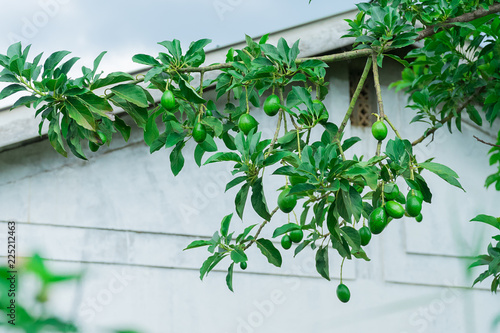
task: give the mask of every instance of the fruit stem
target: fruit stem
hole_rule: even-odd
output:
[[[374,82],[376,92],[380,118],[385,118],[384,108],[383,103],[381,91],[380,80],[377,61],[377,54],[374,50],[372,53],[373,72]]]
[[[299,159],[301,159],[301,148],[300,141],[300,137],[299,133],[300,134],[298,129],[296,129],[297,136],[297,140],[298,150]]]
[[[381,187],[381,194],[382,206],[384,206],[385,201],[384,190],[385,184],[386,183],[382,182]]]
[[[341,134],[345,128],[356,105],[359,96],[361,92],[370,70],[372,62],[372,58],[368,57],[365,67],[359,82],[351,100],[350,104],[343,120],[339,128],[337,133],[336,138],[339,139]]]
[[[270,154],[273,150],[275,144],[278,138],[279,133],[283,116],[283,112],[285,112],[281,109],[280,108],[278,121],[277,123],[275,133],[273,138],[269,149],[266,155],[266,157],[270,155]]]
[[[297,125],[292,115],[290,113],[289,115],[290,119],[292,123],[295,128],[295,129],[299,130],[303,129]]]
[[[402,138],[399,133],[395,127],[392,123],[387,116],[386,114],[384,117],[384,120],[388,123],[395,133],[398,138],[401,139],[402,139]]]
[[[377,146],[376,152],[376,156],[380,156],[382,144],[382,141],[378,141]]]
[[[247,85],[245,85],[245,89],[246,101],[246,112],[248,115],[250,111],[249,104],[248,88]]]
[[[206,71],[202,70],[200,73],[200,93],[199,93],[202,98],[204,96],[202,96],[203,94],[203,86],[204,72]]]
[[[279,98],[280,100],[280,104],[283,103],[284,99],[283,89],[285,88],[281,87],[279,89],[279,94],[280,94]],[[284,117],[284,123],[285,133],[287,133],[287,127],[286,114],[282,117]],[[283,108],[280,107],[280,112],[283,111]],[[293,123],[293,119],[292,117],[292,121]],[[274,87],[273,88],[274,90]]]
[[[340,273],[340,284],[344,283],[343,282],[343,267],[345,259],[345,257],[344,257],[341,264]]]
[[[343,149],[341,143],[339,139],[336,139],[336,142],[339,148],[339,150],[341,154],[343,161],[346,161],[346,157],[345,157]]]

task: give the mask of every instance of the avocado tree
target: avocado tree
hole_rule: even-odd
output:
[[[419,161],[412,150],[414,146],[430,139],[442,127],[461,132],[462,118],[468,118],[479,126],[492,126],[500,114],[500,2],[492,0],[413,1],[407,0],[380,0],[357,4],[359,13],[354,20],[347,20],[350,28],[345,37],[353,37],[353,50],[312,58],[299,58],[299,42],[290,43],[281,38],[276,46],[269,44],[267,34],[257,41],[247,36],[245,48],[228,50],[225,63],[205,64],[205,48],[211,41],[204,39],[193,42],[184,53],[178,40],[160,42],[166,49],[157,55],[136,54],[131,60],[151,67],[143,76],[135,77],[123,72],[114,72],[105,76],[97,70],[104,52],[97,57],[92,68],[82,67],[81,77],[70,78],[68,74],[79,58],[64,59],[71,53],[67,51],[54,52],[43,61],[41,53],[29,61],[29,46],[23,49],[20,43],[12,44],[5,55],[0,55],[0,81],[11,83],[0,94],[1,99],[19,92],[25,92],[11,107],[32,106],[43,123],[48,123],[48,139],[56,151],[65,157],[69,153],[85,160],[84,144],[94,151],[111,142],[113,133],[118,132],[127,141],[132,129],[112,107],[123,110],[144,133],[144,140],[152,152],[169,149],[171,170],[175,176],[183,169],[186,143],[192,138],[196,145],[194,155],[196,164],[231,163],[233,178],[225,188],[239,187],[234,199],[236,216],[226,215],[211,239],[193,241],[186,249],[206,247],[209,255],[199,270],[202,279],[226,258],[229,263],[226,283],[232,291],[235,265],[247,269],[247,249],[255,245],[273,266],[282,266],[281,252],[271,240],[261,236],[263,228],[274,229],[272,237],[280,239],[284,251],[294,246],[295,256],[308,246],[314,250],[317,272],[329,281],[329,256],[338,254],[343,260],[370,260],[364,249],[374,235],[382,233],[391,220],[408,216],[419,222],[426,219],[421,214],[422,205],[431,203],[432,195],[423,171],[430,171],[453,186],[462,189],[458,176],[450,167],[429,160]],[[412,122],[424,122],[429,126],[419,139],[412,141],[406,139],[404,130],[396,128],[385,113],[380,84],[379,69],[388,57],[405,65],[401,80],[391,85],[408,93],[409,107],[416,111]],[[335,63],[356,58],[365,58],[365,66],[342,122],[335,124],[329,121],[328,111],[322,101],[328,93],[328,84],[325,80],[326,68]],[[346,151],[361,139],[345,136],[345,130],[362,88],[371,72],[373,76],[378,105],[377,120],[371,130],[378,143],[375,151],[347,159]],[[494,274],[493,290],[499,286],[499,243],[477,262],[490,267],[477,281]],[[272,177],[281,177],[282,185],[277,203],[268,203],[264,193],[265,169],[272,171]],[[263,137],[253,113],[260,112],[260,105],[276,126],[273,137]],[[498,172],[488,177],[486,184],[500,190],[500,151],[499,142],[492,147],[490,163],[499,166]],[[231,221],[236,218],[243,219],[247,226],[242,233],[231,232]],[[336,293],[343,303],[350,299],[350,291],[341,281]],[[244,220],[244,209],[252,209],[263,219],[258,223]],[[291,214],[286,225],[272,225],[272,219],[276,214]],[[475,219],[499,227],[499,220],[481,215]],[[159,90],[163,95],[159,103],[150,95],[152,90]],[[408,48],[419,43],[401,58],[394,51]],[[205,73],[216,71],[217,76],[210,80],[205,79]],[[215,99],[208,98],[207,89],[215,89]],[[395,133],[395,140],[386,140],[389,129]],[[311,137],[322,137],[318,142]]]

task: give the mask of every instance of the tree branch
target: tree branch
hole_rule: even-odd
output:
[[[368,48],[366,49],[356,50],[316,57],[310,57],[300,58],[295,61],[299,64],[309,60],[320,60],[326,63],[338,62],[365,57],[370,57],[374,49]],[[500,3],[491,6],[486,10],[481,8],[473,12],[464,14],[460,16],[450,19],[438,26],[441,28],[445,28],[456,22],[468,22],[481,17],[500,12]],[[199,72],[206,72],[225,69],[233,67],[234,62],[230,62],[226,63],[216,64],[203,67],[188,67],[175,69],[178,71],[186,73]],[[437,27],[435,26],[425,28],[418,33],[418,37],[414,41],[418,41],[431,36],[437,32],[433,30]],[[137,84],[143,82],[145,78],[139,78],[130,83],[133,84]],[[390,47],[384,48],[384,53],[398,48]],[[111,96],[115,94],[110,94]]]
[[[346,126],[349,120],[353,110],[357,102],[359,96],[366,80],[370,71],[371,66],[372,62],[372,58],[368,56],[367,61],[365,67],[359,82],[351,100],[350,104],[343,120],[338,130],[336,137],[336,139],[338,139]],[[371,54],[371,49],[370,52]]]
[[[244,248],[244,250],[247,250],[252,244],[256,242],[257,238],[260,234],[264,227],[269,221],[265,220],[260,226],[256,233],[254,237]],[[277,207],[271,212],[269,220],[271,220],[272,216],[278,211],[279,207]]]
[[[469,22],[482,17],[492,14],[500,12],[500,3],[496,3],[489,7],[488,10],[481,8],[473,12],[468,13],[449,19],[441,24],[427,27],[419,32],[419,36],[416,38],[416,42],[432,35],[436,33],[435,29],[448,28],[452,23],[465,22]]]
[[[484,87],[480,87],[475,93],[471,95],[458,107],[456,111],[456,115],[452,112],[447,115],[449,116],[447,116],[438,122],[442,125],[443,125],[452,119],[457,115],[458,115],[483,91]],[[420,143],[426,138],[432,134],[439,128],[442,126],[437,127],[435,126],[426,131],[421,137],[412,142],[412,146],[414,146]]]
[[[473,137],[478,141],[482,143],[493,147],[497,147],[500,148],[500,145],[494,144],[484,141],[480,139],[476,136],[474,135]]]

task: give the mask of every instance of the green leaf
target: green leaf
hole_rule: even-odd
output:
[[[481,255],[474,258],[479,260],[472,263],[468,268],[471,268],[480,266],[485,265],[489,265],[493,258],[487,255]]]
[[[186,250],[200,247],[212,245],[213,243],[212,241],[200,240],[196,240],[192,242],[183,250]]]
[[[208,116],[204,118],[203,118],[201,122],[214,130],[215,136],[219,136],[222,134],[223,130],[223,126],[220,120],[216,118]]]
[[[149,55],[143,54],[135,54],[132,59],[134,63],[142,64],[150,66],[161,66],[161,64],[153,57]]]
[[[266,239],[261,238],[255,241],[257,246],[265,257],[267,257],[269,263],[273,264],[277,267],[281,267],[282,263],[282,258],[280,252],[276,248],[271,241]]]
[[[479,126],[482,126],[482,119],[479,113],[476,109],[472,104],[468,104],[466,109],[470,119]]]
[[[81,142],[79,135],[78,130],[76,126],[73,126],[69,127],[68,135],[66,139],[66,141],[72,153],[77,157],[84,160],[87,160],[81,146]]]
[[[328,252],[328,248],[327,246],[325,247],[320,247],[316,253],[316,269],[319,274],[323,277],[329,281],[330,281],[329,272],[329,263]]]
[[[203,142],[199,144],[206,152],[214,152],[218,150],[217,147],[217,146],[213,138],[210,134],[208,134]]]
[[[275,229],[272,237],[275,238],[288,232],[293,230],[297,230],[301,228],[296,224],[292,223],[289,223]]]
[[[358,137],[352,137],[344,141],[343,145],[342,143],[342,148],[344,152],[354,145],[356,143],[361,141],[362,140]]]
[[[11,110],[20,106],[28,106],[33,103],[39,101],[37,100],[41,99],[35,96],[31,95],[32,96],[24,96],[19,98],[13,105],[10,109],[12,109]]]
[[[315,190],[316,188],[316,186],[311,184],[305,183],[299,183],[291,188],[289,194],[293,194],[306,192],[311,190]]]
[[[221,222],[221,227],[220,231],[222,236],[227,237],[230,223],[232,218],[233,214],[228,214],[230,215],[225,216]]]
[[[231,252],[231,259],[236,263],[244,262],[248,260],[248,259],[245,253],[242,249],[238,248],[237,248],[232,251]]]
[[[275,152],[264,160],[263,165],[265,166],[269,166],[274,164],[280,161],[285,157],[291,155],[292,153],[288,151],[275,151]]]
[[[180,60],[182,56],[182,51],[180,41],[176,39],[172,40],[174,41],[165,41],[157,43],[167,48],[170,53],[174,58],[175,60],[180,61]]]
[[[247,182],[241,188],[237,194],[235,198],[235,205],[237,213],[241,220],[242,218],[243,220],[243,214],[250,186]]]
[[[237,236],[236,241],[236,243],[240,243],[241,241],[245,239],[250,232],[257,224],[253,224],[244,229],[243,233]]]
[[[96,80],[92,83],[91,88],[92,90],[111,85],[127,81],[131,81],[135,79],[133,76],[127,73],[121,72],[112,72],[104,78],[99,78],[101,79]]]
[[[182,147],[183,149],[185,143],[182,141],[181,143],[180,141],[172,151],[170,155],[170,160],[172,173],[173,173],[175,177],[182,169],[184,165],[184,158],[182,154]]]
[[[65,107],[68,112],[69,117],[76,121],[77,124],[89,130],[94,131],[96,127],[95,118],[89,110],[84,104],[74,97],[67,97],[67,98],[64,104]]]
[[[233,287],[233,275],[234,263],[235,262],[231,263],[228,269],[228,272],[226,278],[226,283],[230,291],[234,292]]]
[[[72,52],[66,51],[59,51],[50,55],[46,60],[44,64],[44,78],[48,72],[49,71],[53,70],[60,62],[65,57],[71,53]]]
[[[143,88],[132,84],[122,84],[109,89],[114,93],[121,98],[127,101],[140,107],[144,107],[145,108],[149,106],[146,94]]]
[[[201,167],[203,155],[205,154],[205,150],[198,144],[195,149],[194,154],[195,161],[198,166]]]
[[[459,188],[465,191],[458,180],[456,179],[460,177],[453,171],[453,170],[448,167],[444,165],[432,162],[422,162],[424,163],[419,163],[419,166],[430,171],[434,173],[450,184]]]
[[[98,96],[91,92],[87,92],[87,93],[80,94],[76,97],[84,103],[85,103],[88,108],[96,113],[97,113],[103,116],[108,116],[103,112],[106,111],[112,111],[113,109],[112,107],[107,100],[103,98]]]
[[[76,62],[81,58],[78,57],[74,57],[64,63],[61,67],[61,73],[63,73],[66,75],[67,75]]]
[[[208,158],[204,165],[217,162],[228,161],[233,161],[241,164],[241,160],[239,155],[235,153],[231,152],[218,152]]]
[[[215,253],[215,254],[207,258],[200,269],[200,279],[203,280],[204,276],[206,276],[222,259],[226,256],[219,253]]]
[[[257,214],[263,218],[264,220],[269,221],[271,217],[270,213],[269,213],[266,201],[262,182],[262,178],[258,178],[252,185],[252,194],[251,199],[252,205]]]
[[[17,84],[11,84],[3,89],[0,93],[0,100],[1,100],[14,94],[21,91],[25,91],[27,90],[24,86]]]
[[[480,222],[488,224],[500,230],[500,218],[496,218],[492,216],[481,214],[470,220],[472,222]]]
[[[353,252],[356,252],[360,250],[361,244],[361,239],[359,233],[356,229],[353,228],[348,226],[343,226],[345,227],[340,228],[340,233],[341,233],[343,237],[351,247],[353,250]]]
[[[108,51],[103,51],[98,55],[94,61],[93,65],[93,69],[91,73],[92,77],[92,79],[96,76],[97,70],[104,56],[107,52]]]
[[[59,118],[53,117],[49,125],[48,132],[48,137],[51,144],[57,152],[65,157],[67,157],[67,153],[65,149],[64,150],[64,146],[61,135],[61,130],[58,119]]]
[[[203,48],[212,42],[210,39],[201,39],[191,44],[185,56],[188,60],[192,58],[197,53],[203,50]]]
[[[302,242],[295,248],[294,254],[294,258],[296,256],[312,242],[312,240],[306,240]]]
[[[144,129],[144,139],[145,143],[149,146],[153,145],[152,144],[159,136],[160,135],[158,127],[156,123],[156,118],[160,115],[161,111],[161,109],[156,112],[152,113],[149,118]]]
[[[187,101],[198,104],[203,104],[207,102],[206,100],[202,98],[190,84],[185,79],[181,77],[180,81],[179,82],[179,87],[181,91],[182,94]]]
[[[226,185],[225,192],[244,181],[248,179],[247,178],[246,176],[241,176],[232,180]]]
[[[17,55],[19,57],[23,56],[22,55],[22,46],[20,41],[9,46],[7,50],[7,56],[11,58]]]

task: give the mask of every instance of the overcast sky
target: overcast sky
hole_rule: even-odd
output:
[[[355,8],[354,4],[361,1],[351,1],[313,0],[310,5],[307,0],[207,0],[166,1],[156,0],[131,1],[101,0],[22,0],[3,3],[0,13],[0,53],[5,54],[9,45],[13,42],[21,40],[23,45],[32,44],[32,56],[42,52],[47,56],[52,52],[66,49],[82,59],[74,66],[80,69],[83,64],[90,67],[94,58],[102,51],[109,51],[102,63],[102,67],[105,72],[118,70],[131,71],[142,67],[130,61],[133,55],[139,53],[157,54],[163,47],[156,44],[165,40],[180,39],[185,47],[192,41],[203,38],[208,38],[214,40],[208,49],[243,41],[245,34],[254,37],[318,19]],[[0,106],[5,105],[7,101],[0,101]]]

